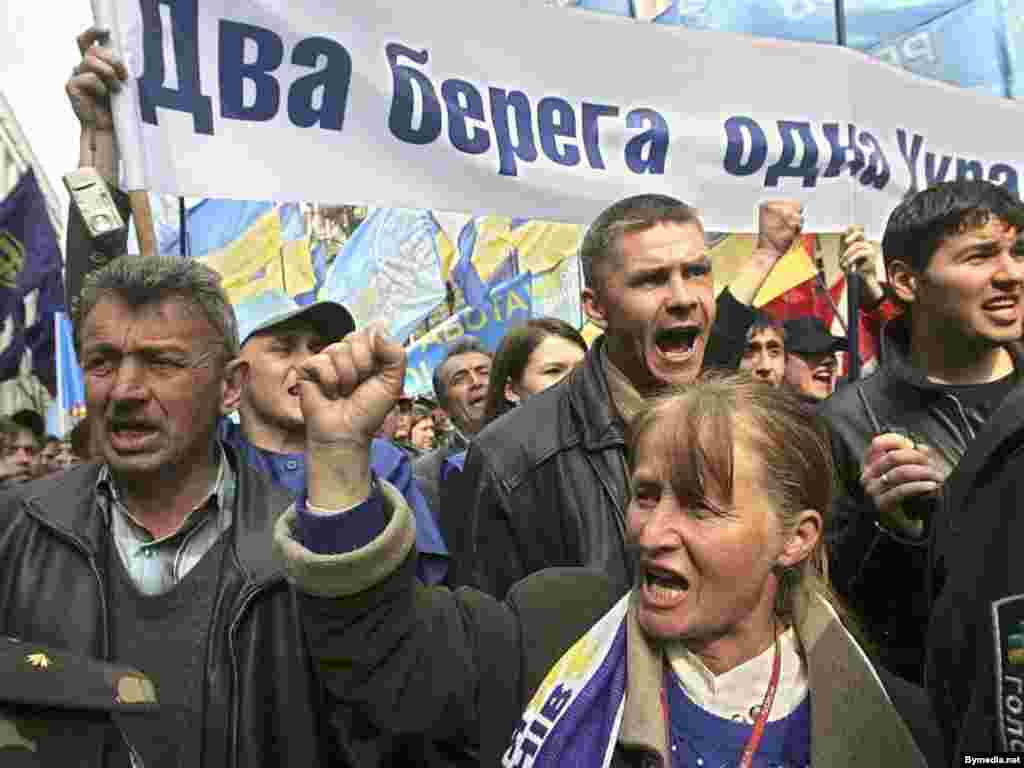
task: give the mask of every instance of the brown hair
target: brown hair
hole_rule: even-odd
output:
[[[799,398],[783,390],[769,388],[745,373],[708,372],[700,377],[697,382],[652,400],[630,426],[630,455],[633,462],[641,439],[655,427],[666,436],[672,488],[682,504],[697,502],[720,514],[733,495],[735,446],[741,441],[762,460],[764,491],[778,517],[783,534],[793,531],[802,510],[815,509],[822,515],[823,525],[822,537],[809,557],[800,564],[780,571],[775,613],[792,618],[796,601],[816,593],[830,602],[842,617],[846,613],[828,585],[827,559],[824,542],[824,531],[835,490],[835,472],[827,429],[818,417],[810,416]]]
[[[584,236],[580,248],[580,260],[585,286],[599,295],[603,295],[603,275],[598,275],[598,268],[617,254],[623,234],[648,230],[658,224],[669,222],[680,224],[694,223],[702,228],[698,210],[677,199],[666,195],[654,194],[642,194],[623,199],[606,208],[591,224]]]
[[[547,338],[554,336],[578,345],[583,352],[587,353],[587,344],[581,333],[566,321],[552,317],[542,317],[529,320],[525,326],[511,330],[503,338],[493,358],[483,421],[485,425],[512,409],[514,405],[505,398],[506,383],[511,382],[517,383],[521,381],[531,355]]]

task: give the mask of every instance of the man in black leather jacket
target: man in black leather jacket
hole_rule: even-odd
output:
[[[884,665],[916,683],[921,681],[924,636],[932,597],[926,588],[926,535],[942,484],[988,418],[1019,380],[1024,363],[1018,341],[1022,331],[1024,263],[1016,237],[1024,217],[1024,205],[1006,191],[987,182],[962,181],[939,184],[908,199],[892,212],[882,244],[890,285],[906,312],[885,325],[882,340],[882,365],[873,375],[839,389],[819,410],[831,428],[841,492],[830,522],[831,574],[834,585],[860,615]]]
[[[759,213],[759,236],[749,263],[715,302],[711,266],[699,213],[676,199],[660,195],[641,195],[620,201],[603,212],[590,227],[580,248],[584,277],[583,304],[588,316],[606,332],[594,343],[583,363],[561,383],[535,396],[479,433],[470,446],[461,483],[470,497],[470,532],[465,550],[453,553],[461,580],[501,598],[515,581],[545,567],[582,565],[602,569],[623,592],[631,585],[631,567],[625,550],[624,512],[628,491],[625,450],[627,425],[645,398],[673,385],[691,383],[704,367],[737,368],[754,311],[750,306],[773,266],[790,248],[803,226],[800,204],[781,200],[762,204]]]

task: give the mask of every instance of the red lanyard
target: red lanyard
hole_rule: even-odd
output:
[[[738,768],[750,768],[755,753],[761,741],[771,708],[773,704],[779,681],[781,666],[781,656],[779,639],[776,631],[774,643],[775,647],[771,678],[755,722],[753,731],[743,752]]]
[[[781,651],[778,633],[776,631],[774,641],[774,656],[770,681],[755,721],[753,730],[743,752],[737,768],[751,768],[753,757],[761,742],[778,686],[781,669]],[[670,716],[665,686],[663,684],[662,693],[662,699],[663,709],[666,720],[666,730],[670,734],[669,720]],[[672,738],[669,734],[669,744]]]

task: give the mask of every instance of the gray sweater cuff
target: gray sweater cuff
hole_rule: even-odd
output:
[[[274,554],[282,561],[291,582],[303,592],[320,597],[345,597],[367,590],[380,583],[399,568],[415,545],[415,519],[402,494],[386,481],[380,480],[380,489],[390,514],[390,520],[381,535],[363,547],[343,554],[322,555],[311,552],[299,542],[297,527],[297,516],[293,505],[276,521],[274,529]]]

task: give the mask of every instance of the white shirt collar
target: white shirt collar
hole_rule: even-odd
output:
[[[774,644],[756,657],[721,675],[715,676],[698,657],[690,652],[680,643],[673,643],[665,650],[670,665],[688,697],[704,710],[723,718],[753,723],[757,708],[762,704],[770,680],[774,656]],[[798,649],[795,635],[791,627],[780,635],[781,666],[779,684],[769,718],[769,722],[781,719],[792,713],[802,702],[808,691],[806,670]]]

